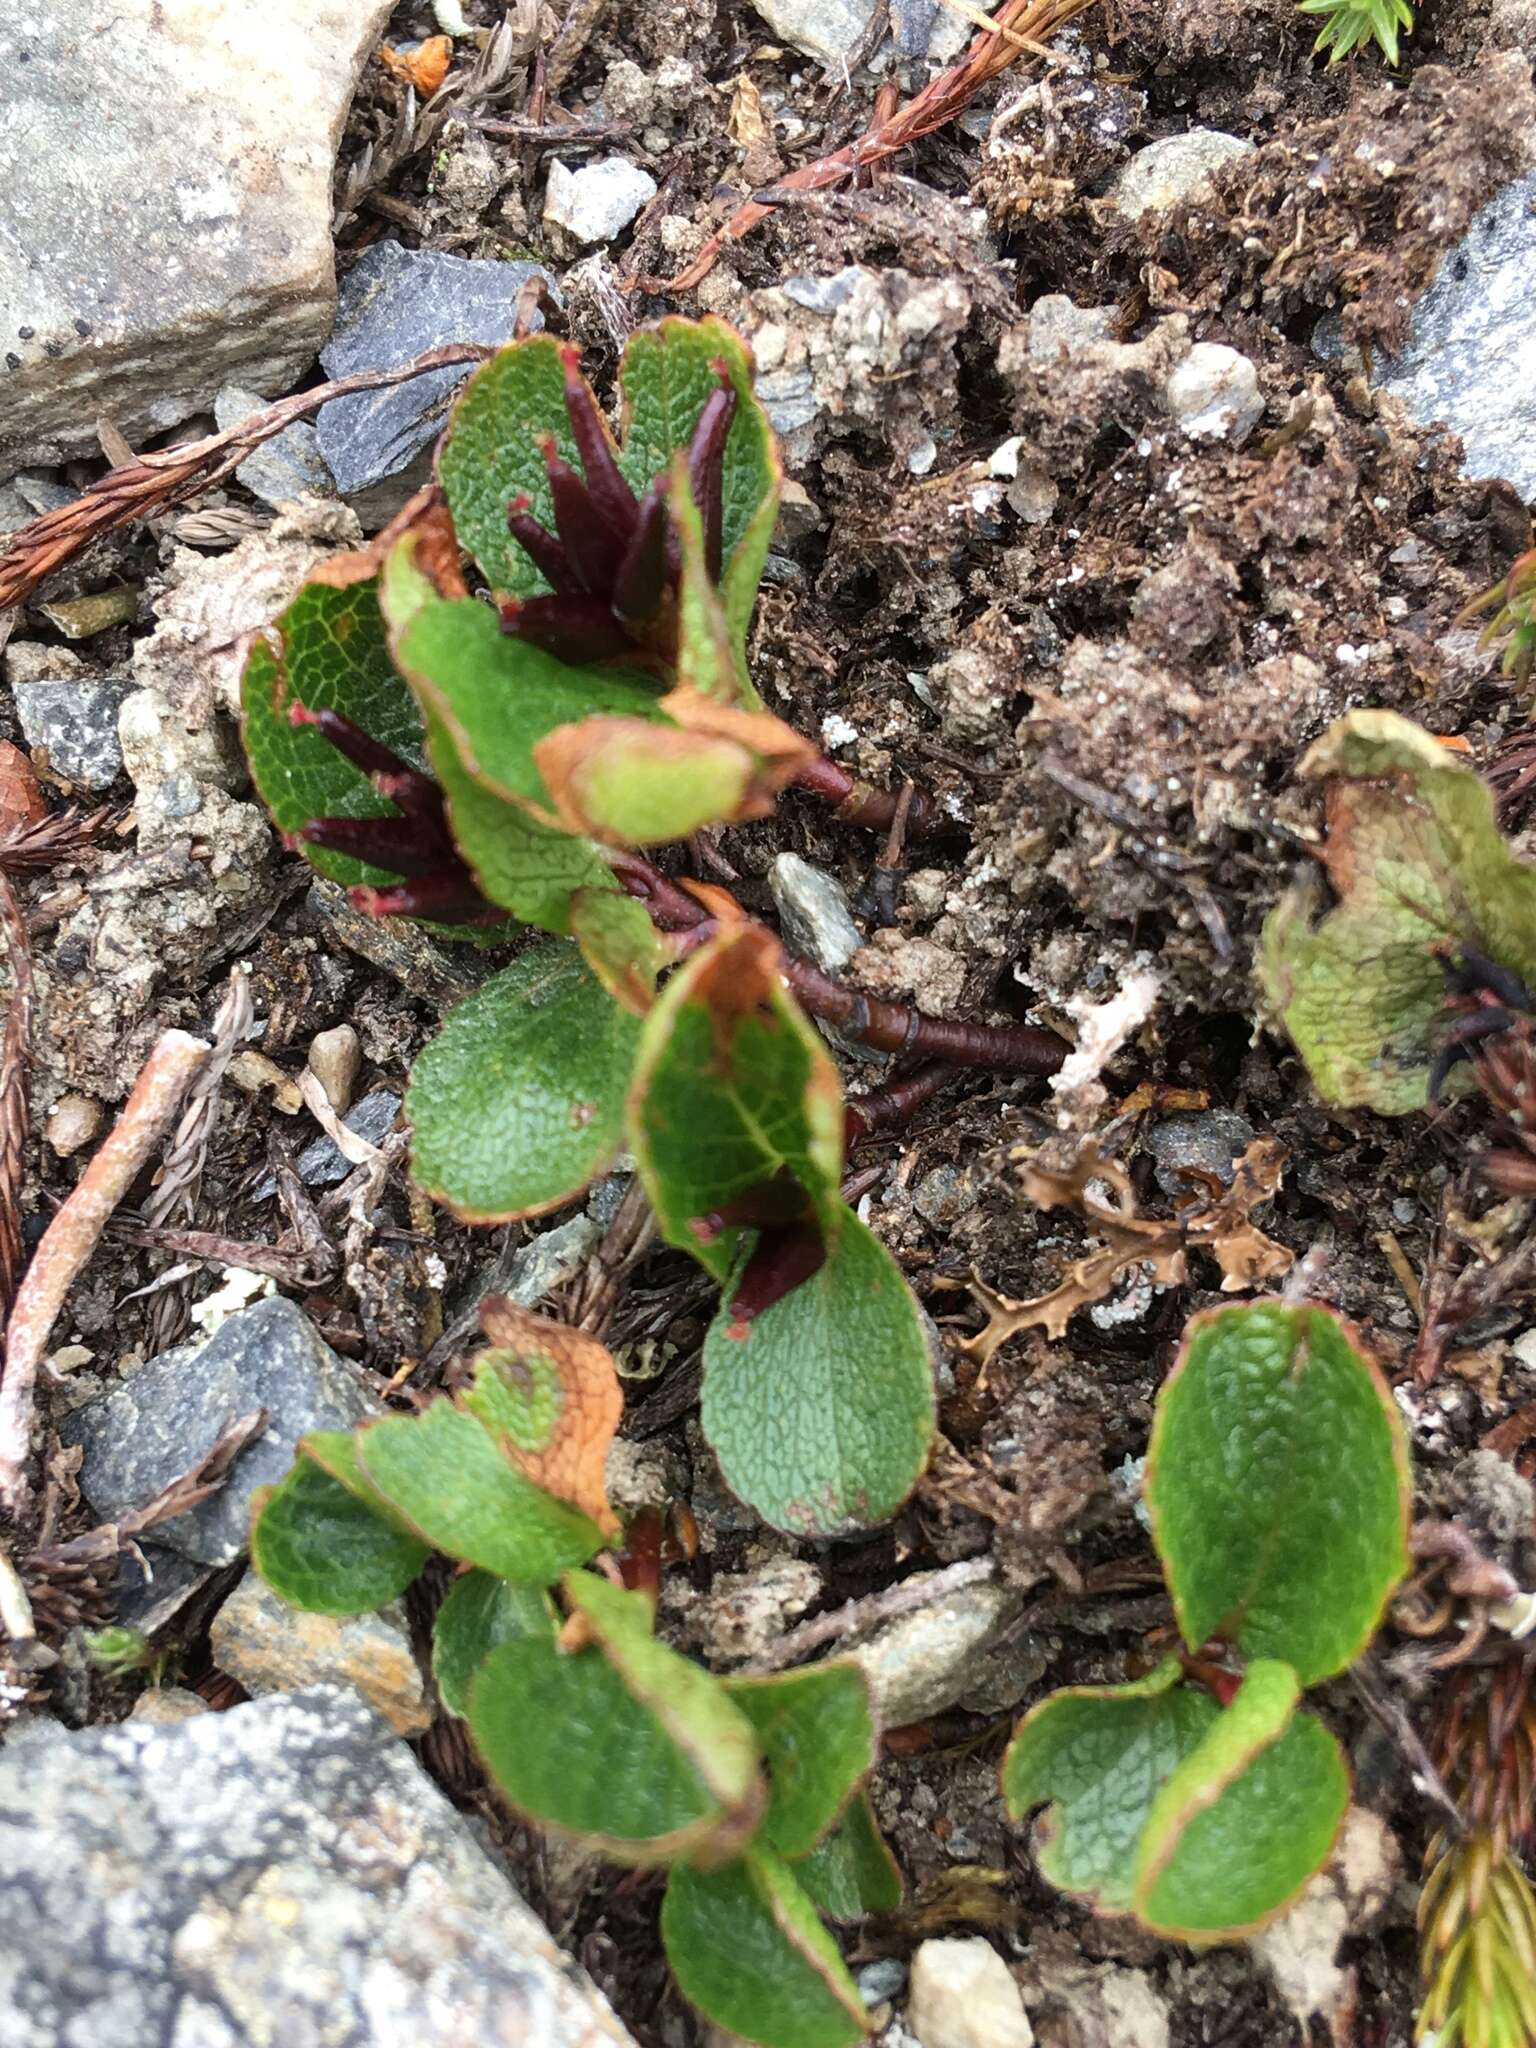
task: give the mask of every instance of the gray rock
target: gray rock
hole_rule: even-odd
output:
[[[58,677],[16,685],[14,694],[18,719],[29,746],[46,748],[50,767],[58,774],[92,791],[108,787],[123,770],[123,752],[118,730],[118,713],[133,684],[123,679],[82,680]]]
[[[206,1344],[176,1347],[139,1368],[108,1393],[72,1412],[59,1426],[64,1443],[83,1448],[80,1488],[99,1519],[107,1522],[143,1505],[195,1463],[229,1422],[259,1406],[268,1410],[267,1430],[238,1457],[223,1487],[199,1505],[156,1527],[156,1541],[189,1558],[211,1566],[232,1563],[246,1551],[252,1493],[288,1472],[298,1437],[312,1429],[347,1429],[378,1410],[350,1369],[326,1345],[294,1304],[275,1296],[231,1316]]]
[[[1418,302],[1403,352],[1385,367],[1379,386],[1398,398],[1421,426],[1442,422],[1462,439],[1469,474],[1505,478],[1525,497],[1536,497],[1536,382],[1526,369],[1536,345],[1536,303],[1529,286],[1536,255],[1536,171],[1509,184],[1477,215],[1463,240],[1444,257],[1434,283]]]
[[[888,1622],[848,1652],[861,1665],[871,1689],[877,1719],[883,1727],[902,1726],[945,1711],[976,1686],[995,1675],[985,1658],[998,1631],[1022,1606],[1021,1592],[992,1580],[958,1589],[926,1606]]]
[[[869,2007],[896,1998],[907,1984],[908,1965],[898,1957],[886,1957],[867,1964],[857,1971],[856,1979],[861,1997]]]
[[[1114,176],[1105,190],[1119,212],[1128,219],[1136,219],[1143,211],[1168,209],[1199,192],[1208,182],[1212,172],[1232,158],[1253,152],[1255,143],[1210,128],[1198,127],[1154,142],[1136,153]]]
[[[18,1740],[0,1756],[0,2037],[5,2048],[270,2048],[469,2048],[632,2048],[631,2039],[585,1976],[560,1950],[404,1745],[360,1699],[337,1688],[318,1687],[161,1727],[132,1721],[67,1738]]]
[[[336,486],[320,450],[317,430],[311,421],[299,421],[260,446],[234,472],[239,483],[265,503],[276,507],[304,495],[333,496]],[[237,426],[265,407],[265,401],[255,394],[229,384],[214,397],[214,420],[221,431]]]
[[[379,1145],[390,1130],[400,1109],[401,1097],[388,1089],[375,1089],[361,1099],[342,1120],[344,1128],[370,1144]],[[300,1151],[295,1168],[306,1187],[326,1187],[339,1184],[353,1169],[332,1138],[323,1134]]]
[[[0,533],[15,531],[47,511],[58,509],[73,500],[76,493],[46,477],[21,472],[0,489]]]
[[[1239,444],[1263,416],[1264,404],[1255,365],[1246,355],[1223,344],[1200,342],[1191,347],[1186,357],[1171,370],[1165,386],[1169,410],[1181,430],[1194,439],[1225,439]]]
[[[868,20],[868,8],[858,0],[753,0],[758,14],[788,43],[827,66],[840,68],[846,51],[859,39]],[[902,55],[947,63],[971,39],[971,24],[942,6],[930,6],[927,0],[894,0],[891,20]]]
[[[300,1611],[280,1599],[254,1571],[249,1571],[212,1620],[209,1643],[216,1665],[254,1696],[295,1691],[312,1684],[329,1683],[351,1687],[385,1718],[396,1733],[407,1736],[423,1733],[433,1718],[421,1669],[416,1661],[403,1607],[398,1600],[370,1613],[342,1616]]]
[[[531,277],[543,274],[539,266],[524,262],[472,260],[380,241],[367,249],[342,284],[334,334],[320,358],[332,378],[398,366],[431,349],[452,342],[504,343],[511,340],[521,287]],[[333,400],[321,409],[317,423],[319,446],[339,491],[349,497],[405,470],[436,439],[451,401],[471,369],[448,367],[394,387]]]
[[[792,950],[810,957],[825,973],[837,973],[866,942],[853,919],[844,887],[831,876],[791,852],[776,856],[769,873],[769,885],[785,938]]]
[[[557,158],[550,163],[543,216],[544,221],[559,228],[586,245],[609,242],[622,232],[656,193],[657,183],[647,172],[623,157],[609,157],[588,163],[573,171]]]
[[[1197,1113],[1177,1114],[1162,1118],[1153,1127],[1145,1141],[1155,1163],[1155,1178],[1163,1193],[1177,1200],[1202,1191],[1201,1181],[1185,1177],[1184,1168],[1215,1175],[1224,1186],[1231,1186],[1235,1164],[1255,1138],[1255,1131],[1246,1118],[1233,1111],[1220,1108]]]
[[[186,1557],[150,1538],[144,1539],[125,1549],[119,1558],[113,1589],[113,1611],[118,1622],[151,1637],[171,1620],[216,1576],[215,1568]]]
[[[934,1167],[917,1183],[912,1192],[913,1207],[924,1220],[937,1227],[947,1226],[964,1214],[974,1200],[966,1174],[952,1164],[946,1162]]]
[[[266,393],[283,389],[309,366],[330,328],[335,304],[330,185],[335,148],[357,76],[390,11],[390,0],[267,0],[261,7],[215,8],[168,0],[73,0],[52,14],[8,8],[0,28],[0,185],[7,230],[0,237],[0,478],[23,464],[97,452],[95,421],[106,413],[132,442],[186,419],[232,379]]]

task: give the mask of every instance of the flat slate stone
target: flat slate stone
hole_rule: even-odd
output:
[[[1434,282],[1416,305],[1405,349],[1382,367],[1378,386],[1400,399],[1419,426],[1444,423],[1464,442],[1466,472],[1475,477],[1503,477],[1525,498],[1536,496],[1536,297],[1530,286],[1536,259],[1536,171],[1505,186],[1475,218],[1463,240],[1445,255]]]
[[[324,1685],[165,1725],[135,1721],[67,1736],[46,1723],[0,1752],[0,2048],[430,2048],[634,2048],[630,2037],[583,1973],[563,1953],[388,1725],[350,1691]]]
[[[330,378],[396,367],[431,349],[456,341],[500,345],[512,339],[520,291],[528,278],[544,274],[540,266],[525,262],[469,259],[380,241],[367,248],[342,283],[334,336],[320,357]],[[473,366],[431,372],[401,385],[333,400],[321,409],[317,421],[319,447],[340,492],[349,497],[405,469],[439,434],[452,399]]]
[[[0,480],[28,463],[97,452],[95,421],[105,413],[133,442],[188,418],[230,380],[271,396],[311,366],[336,310],[330,188],[335,150],[359,70],[390,13],[390,0],[263,0],[210,6],[207,0],[64,0],[50,8],[0,8]]]
[[[378,1410],[351,1369],[327,1346],[293,1302],[273,1296],[231,1316],[205,1344],[182,1345],[144,1364],[107,1393],[75,1410],[60,1423],[64,1442],[83,1447],[80,1488],[100,1521],[111,1521],[143,1505],[196,1462],[230,1422],[260,1406],[269,1410],[267,1429],[238,1458],[221,1488],[198,1506],[155,1527],[154,1541],[204,1565],[225,1565],[238,1559],[247,1547],[252,1494],[261,1486],[278,1482],[291,1467],[298,1437],[313,1429],[348,1429]]]

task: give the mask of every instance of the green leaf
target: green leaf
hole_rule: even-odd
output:
[[[365,1476],[431,1547],[517,1583],[545,1585],[601,1547],[601,1533],[588,1518],[542,1492],[508,1462],[479,1422],[442,1398],[414,1417],[390,1417],[365,1425],[359,1434],[359,1454]]]
[[[570,929],[590,969],[613,1000],[637,1017],[645,1015],[654,1000],[657,978],[668,954],[643,904],[628,896],[606,891],[581,890],[572,897],[570,905]]]
[[[368,1612],[401,1594],[415,1580],[427,1556],[426,1544],[403,1532],[302,1453],[278,1486],[260,1490],[254,1498],[251,1555],[257,1572],[286,1602],[308,1610],[340,1615]]]
[[[821,1268],[741,1330],[724,1308],[706,1335],[701,1421],[730,1490],[774,1526],[800,1536],[833,1535],[872,1525],[894,1514],[910,1493],[926,1463],[934,1427],[933,1375],[928,1342],[918,1306],[890,1253],[851,1211],[845,1211]]]
[[[1180,1939],[1233,1937],[1253,1930],[1289,1902],[1329,1855],[1349,1801],[1349,1777],[1337,1740],[1311,1715],[1292,1716],[1299,1689],[1294,1671],[1275,1661],[1257,1660],[1230,1704],[1210,1726],[1197,1748],[1180,1762],[1157,1793],[1140,1839],[1133,1902],[1137,1916],[1156,1931]]]
[[[552,434],[564,459],[579,469],[579,458],[564,402],[564,373],[556,340],[542,333],[504,349],[470,379],[454,410],[439,458],[439,473],[459,539],[470,552],[493,592],[527,598],[550,587],[509,533],[506,513],[514,496],[527,494],[534,516],[552,531],[554,511],[538,437]]]
[[[485,1571],[471,1570],[455,1579],[440,1608],[434,1626],[432,1662],[434,1678],[444,1705],[459,1718],[467,1715],[469,1683],[487,1656],[501,1644],[528,1638],[554,1640],[554,1621],[547,1593],[535,1587],[512,1584]]]
[[[867,2034],[872,2024],[838,1950],[788,1866],[772,1850],[755,1844],[741,1859],[710,1873],[682,1866],[671,1872],[662,1911],[662,1939],[680,1990],[708,2019],[763,2048],[850,2048]]]
[[[662,1233],[669,1242],[689,1251],[720,1281],[729,1273],[744,1232],[735,1224],[711,1232],[704,1220],[757,1194],[787,1172],[832,1224],[842,1157],[842,1096],[837,1071],[821,1040],[785,992],[778,972],[779,950],[760,926],[730,930],[699,951],[670,981],[643,1025],[629,1102],[630,1141]]]
[[[1185,1641],[1193,1651],[1215,1634],[1229,1638],[1249,1656],[1283,1658],[1308,1686],[1345,1668],[1363,1651],[1408,1563],[1406,1541],[1411,1492],[1401,1419],[1388,1386],[1338,1318],[1326,1309],[1273,1302],[1215,1310],[1190,1320],[1178,1362],[1158,1395],[1145,1487],[1154,1533]]]
[[[410,693],[390,658],[379,604],[377,576],[342,586],[318,579],[304,584],[266,636],[257,636],[248,657],[242,685],[243,734],[253,780],[280,831],[289,835],[320,816],[356,818],[395,815],[395,806],[377,793],[369,779],[310,727],[293,727],[288,715],[291,704],[337,711],[415,766],[422,766],[422,722]],[[351,858],[299,842],[299,850],[320,873],[345,884],[395,882],[399,877]]]
[[[1035,1853],[1042,1873],[1051,1884],[1109,1913],[1130,1910],[1135,1886],[1138,1847],[1157,1792],[1220,1716],[1220,1709],[1210,1695],[1180,1684],[1178,1658],[1168,1658],[1150,1676],[1126,1686],[1064,1688],[1037,1705],[1021,1720],[1003,1760],[1002,1787],[1008,1814],[1017,1822],[1035,1806],[1047,1805],[1036,1826]]]
[[[1263,987],[1325,1099],[1396,1115],[1426,1105],[1428,1074],[1443,1024],[1444,976],[1432,946],[1471,947],[1526,979],[1536,978],[1536,866],[1514,858],[1498,830],[1492,796],[1479,774],[1411,722],[1386,711],[1359,711],[1337,722],[1306,754],[1299,772],[1328,784],[1328,837],[1323,856],[1338,906],[1314,923],[1319,891],[1314,877],[1281,900],[1265,926],[1258,965]]]
[[[526,641],[502,632],[495,612],[476,599],[437,599],[417,605],[395,640],[395,656],[418,701],[442,725],[465,771],[491,793],[525,807],[547,824],[555,822],[547,790],[533,758],[535,745],[554,729],[597,715],[621,715],[665,723],[654,690],[599,670],[573,668]]]
[[[588,1645],[570,1652],[533,1635],[492,1650],[469,1685],[470,1736],[490,1773],[513,1806],[541,1823],[578,1836],[619,1860],[640,1864],[664,1862],[685,1854],[721,1862],[736,1852],[760,1817],[764,1795],[753,1728],[710,1674],[654,1639],[649,1602],[586,1573],[571,1572],[562,1583],[567,1602],[592,1634]]]
[[[619,464],[637,493],[669,467],[674,454],[687,446],[705,402],[719,386],[711,364],[723,359],[738,394],[738,409],[726,442],[723,479],[723,603],[738,645],[744,641],[776,514],[780,469],[770,428],[753,392],[751,355],[739,335],[716,319],[669,318],[632,336],[619,371],[626,426]],[[534,517],[553,530],[553,505],[538,439],[552,434],[564,460],[581,470],[569,423],[558,344],[542,334],[506,348],[471,379],[453,414],[438,468],[459,537],[496,593],[526,598],[550,587],[508,532],[506,514],[512,497],[527,494]]]
[[[539,1214],[570,1199],[610,1162],[621,1142],[624,1104],[639,1034],[637,1021],[610,998],[572,945],[554,941],[525,954],[454,1010],[416,1062],[405,1103],[413,1131],[413,1173],[420,1186],[466,1221],[489,1222]]]
[[[852,1921],[870,1913],[895,1912],[902,1900],[902,1880],[896,1862],[876,1823],[867,1788],[859,1790],[834,1828],[808,1854],[794,1862],[794,1874],[820,1911],[836,1921]]]
[[[738,645],[744,641],[776,516],[781,471],[771,429],[754,393],[752,357],[743,339],[719,319],[691,320],[671,316],[630,336],[619,372],[626,432],[619,462],[636,491],[669,468],[674,454],[687,445],[706,401],[719,386],[712,364],[724,361],[738,396],[738,407],[725,446],[722,499],[723,573],[720,587],[726,614]]]
[[[762,1827],[762,1837],[787,1859],[805,1856],[831,1828],[876,1759],[876,1732],[867,1682],[859,1665],[851,1660],[831,1660],[804,1670],[767,1678],[742,1678],[725,1681],[728,1694],[755,1727],[769,1770],[770,1802]]]
[[[748,677],[743,650],[733,637],[731,622],[720,592],[709,574],[702,518],[690,487],[685,462],[681,456],[674,459],[669,490],[669,512],[679,540],[680,559],[677,684],[717,703],[757,711],[762,709],[762,700]]]

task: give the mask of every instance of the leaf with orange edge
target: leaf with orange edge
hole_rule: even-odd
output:
[[[472,1359],[472,1381],[463,1402],[493,1434],[524,1474],[550,1495],[582,1511],[610,1538],[619,1534],[619,1520],[608,1503],[604,1481],[607,1454],[622,1416],[623,1394],[611,1355],[601,1343],[587,1334],[524,1309],[505,1297],[489,1296],[481,1304],[480,1321],[491,1344]]]

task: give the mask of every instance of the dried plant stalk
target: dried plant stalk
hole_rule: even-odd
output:
[[[808,192],[830,187],[878,163],[958,117],[982,86],[1037,47],[1070,19],[1090,6],[1093,0],[1004,0],[961,59],[934,79],[908,103],[843,148],[785,176],[774,189],[779,192]],[[727,242],[740,239],[774,210],[771,203],[753,200],[740,207],[682,271],[670,279],[631,279],[629,288],[676,293],[696,287],[713,267]]]
[[[132,521],[152,516],[225,479],[259,445],[335,398],[398,384],[435,370],[483,362],[495,351],[481,344],[461,343],[439,347],[393,369],[362,373],[332,381],[281,401],[232,428],[201,440],[154,452],[107,473],[78,498],[44,515],[12,534],[0,552],[0,613],[24,601],[39,583],[91,541]]]
[[[72,1283],[89,1258],[109,1218],[154,1149],[211,1049],[208,1042],[176,1029],[165,1031],[147,1058],[117,1124],[92,1159],[79,1184],[51,1222],[20,1285],[7,1329],[4,1375],[0,1380],[0,1504],[19,1520],[30,1502],[29,1464],[37,1371],[50,1333]]]

